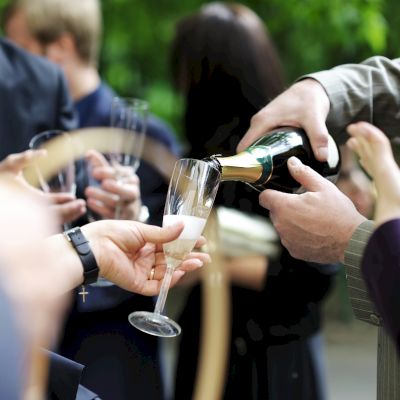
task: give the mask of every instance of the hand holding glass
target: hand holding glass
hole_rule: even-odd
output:
[[[49,152],[48,146],[50,141],[59,137],[63,137],[64,141],[63,151],[68,154],[68,163],[53,176],[46,180],[43,177],[41,172],[37,166],[36,169],[42,190],[47,193],[68,193],[75,196],[76,192],[75,173],[74,150],[72,140],[67,132],[60,130],[48,130],[34,136],[29,143],[29,147],[32,149],[45,149]],[[65,230],[71,228],[70,224],[64,223],[62,228]],[[49,157],[56,157],[58,154],[48,154]]]
[[[111,117],[111,125],[115,130],[116,135],[113,135],[112,150],[110,154],[110,161],[116,172],[116,178],[122,183],[136,172],[140,164],[140,160],[142,153],[147,126],[147,122],[149,107],[148,102],[135,98],[127,98],[115,97],[112,102]],[[115,213],[115,219],[119,219],[121,215],[121,204],[118,204]]]
[[[216,195],[220,181],[219,171],[203,161],[191,159],[182,159],[176,163],[170,183],[164,213],[163,226],[167,226],[182,220],[185,228],[177,239],[163,246],[167,267],[154,312],[140,311],[129,314],[129,322],[137,328],[145,332],[156,336],[171,337],[179,335],[181,331],[180,326],[173,320],[161,314],[164,308],[173,272],[192,250],[196,242],[199,238],[204,228]]]

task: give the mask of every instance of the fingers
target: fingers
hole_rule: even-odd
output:
[[[105,206],[114,210],[120,200],[120,198],[118,195],[105,191],[100,188],[96,187],[89,187],[85,189],[85,194],[88,200],[88,204],[102,203]]]
[[[262,191],[259,197],[259,202],[261,206],[269,210],[271,210],[280,205],[284,206],[288,200],[289,199],[293,196],[297,196],[295,195],[281,192],[274,190],[269,189]]]
[[[299,183],[308,191],[312,191],[312,192],[321,190],[326,184],[329,184],[329,182],[314,170],[308,166],[303,164],[299,159],[295,157],[291,157],[288,161],[288,167],[289,171],[294,179]]]
[[[195,248],[200,248],[206,244],[207,242],[206,238],[204,236],[200,236],[200,237],[197,241],[194,247]]]
[[[51,208],[54,212],[56,212],[60,219],[62,223],[72,222],[86,213],[86,208],[84,200],[80,199],[75,200],[65,203],[52,205]]]
[[[203,267],[204,263],[200,258],[191,258],[182,262],[182,264],[176,269],[181,270],[187,272],[193,271],[199,268]]]
[[[325,121],[329,111],[330,104],[329,99],[324,89],[318,82],[313,79],[305,79],[296,83],[272,101],[252,118],[250,128],[237,147],[237,151],[242,151],[250,145],[257,139],[273,129],[284,126],[303,127],[307,134],[310,140],[312,148],[316,158],[321,161],[326,161],[328,156],[328,132]]]
[[[304,123],[304,128],[310,141],[311,146],[314,154],[317,160],[322,161],[327,161],[329,152],[328,149],[328,143],[329,133],[324,120],[319,118],[316,118]]]
[[[73,194],[65,192],[61,192],[57,193],[53,192],[54,193],[46,193],[45,195],[48,199],[51,202],[55,204],[61,204],[69,202],[76,200],[76,198]]]
[[[250,127],[243,138],[239,143],[237,147],[238,152],[242,151],[248,147],[258,139],[264,135],[269,131],[275,127],[277,127],[270,123],[270,119],[268,117],[268,109],[263,109],[252,117]]]
[[[291,157],[288,161],[288,168],[293,178],[303,187],[308,191],[313,192],[318,191],[330,184],[332,184],[311,168],[303,164],[300,160],[295,157]],[[297,195],[284,193],[273,190],[264,190],[259,197],[259,201],[261,206],[269,210],[275,206],[281,205]]]
[[[158,244],[166,243],[172,241],[177,238],[183,230],[184,226],[183,222],[178,223],[167,227],[158,227],[153,225],[149,225],[131,221],[128,223],[132,224],[132,228],[140,233],[144,242],[148,242]]]
[[[91,211],[92,211],[97,214],[102,218],[107,219],[114,219],[115,215],[115,207],[108,207],[101,202],[94,199],[89,199],[88,197],[87,201],[87,205]]]
[[[42,157],[46,154],[46,150],[43,149],[39,150],[29,150],[19,153],[11,154],[4,159],[0,164],[0,171],[6,171],[10,172],[17,173],[21,171],[32,163],[36,159]]]
[[[139,180],[133,177],[128,181],[120,182],[113,180],[106,179],[102,183],[102,188],[108,192],[118,195],[121,200],[128,201],[137,201],[140,197],[140,193]]]
[[[290,157],[288,161],[288,166],[290,173],[295,180],[309,192],[316,192],[331,184],[331,183],[311,168],[303,164],[297,157]],[[284,193],[274,190],[267,189],[262,192],[259,197],[260,205],[268,210],[278,207],[287,207],[290,200],[296,198],[297,194],[292,194]]]
[[[162,283],[162,279],[160,280],[152,279],[154,280],[148,280],[145,284],[143,290],[141,294],[148,296],[154,296],[159,294],[161,287]],[[172,277],[171,281],[170,288],[172,287],[184,276],[185,272],[180,270],[175,270]]]
[[[353,138],[358,139],[364,138],[366,141],[374,143],[381,143],[387,147],[387,148],[391,148],[389,139],[382,131],[375,126],[367,122],[362,121],[360,122],[351,124],[347,127],[347,131]]]
[[[105,156],[96,150],[92,149],[86,153],[86,158],[89,163],[90,163],[92,168],[102,167],[106,167],[110,165],[105,157],[103,157]]]

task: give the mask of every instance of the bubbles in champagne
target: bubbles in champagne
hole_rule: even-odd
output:
[[[164,215],[163,220],[163,226],[170,226],[179,222],[184,222],[184,229],[180,235],[179,239],[193,240],[193,239],[197,240],[201,234],[204,228],[206,223],[206,219],[194,216],[186,215]]]
[[[164,215],[163,220],[163,226],[169,226],[181,221],[184,223],[184,229],[178,238],[171,242],[164,244],[163,247],[168,266],[176,268],[192,250],[197,240],[200,236],[206,223],[206,219],[194,216],[182,215]]]

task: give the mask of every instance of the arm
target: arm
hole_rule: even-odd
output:
[[[359,64],[348,64],[339,66],[327,71],[320,72],[305,76],[317,80],[323,87],[329,97],[330,107],[326,122],[330,133],[339,137],[343,141],[348,136],[345,130],[347,125],[353,122],[362,120],[370,122],[384,130],[389,137],[397,134],[400,121],[400,59],[391,60],[384,57],[377,56],[368,59]]]
[[[344,128],[351,122],[365,118],[369,121],[373,119],[374,124],[379,126],[385,130],[389,136],[395,134],[395,128],[400,119],[400,59],[390,60],[383,57],[374,57],[360,64],[350,64],[337,67],[333,69],[305,76],[272,101],[253,117],[250,128],[238,146],[238,151],[242,150],[268,131],[279,126],[289,125],[304,128],[310,139],[316,157],[321,160],[326,160],[327,155],[328,129],[341,141],[345,136]]]
[[[98,265],[100,275],[127,290],[144,295],[155,295],[159,292],[166,267],[161,244],[174,240],[181,232],[183,226],[175,226],[162,228],[130,221],[120,221],[104,220],[85,225],[81,228],[83,233],[89,241]],[[79,286],[83,281],[82,266],[80,260],[76,252],[61,233],[47,238],[45,242],[45,248],[48,259],[53,260],[53,269],[57,272],[59,284],[57,292],[62,293]],[[193,269],[201,265],[208,259],[207,255],[196,253],[197,259],[187,259],[174,273],[172,282],[173,286],[184,273],[184,270]],[[156,267],[153,279],[149,279],[152,267]]]

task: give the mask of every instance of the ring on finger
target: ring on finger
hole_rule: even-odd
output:
[[[153,267],[150,272],[149,277],[148,279],[151,280],[153,280],[155,272],[155,267]]]

